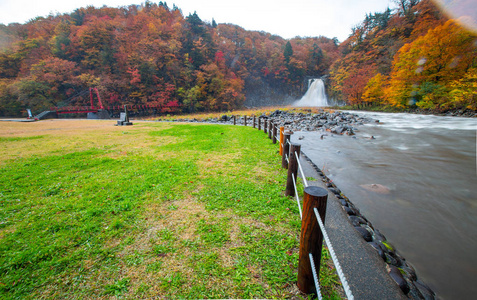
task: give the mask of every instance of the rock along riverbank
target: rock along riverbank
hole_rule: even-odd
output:
[[[326,111],[321,111],[318,113],[297,113],[280,110],[276,110],[269,114],[263,114],[256,117],[256,123],[259,119],[263,125],[263,120],[272,120],[278,127],[283,126],[288,130],[295,131],[322,131],[342,135],[344,134],[352,136],[358,131],[360,126],[366,123],[380,121],[346,112],[336,111],[332,112]],[[186,119],[173,119],[172,122],[193,122],[219,124],[234,124],[234,115],[224,115],[219,118],[197,119],[198,118]],[[237,125],[245,125],[245,116],[235,116],[235,121]],[[253,117],[247,117],[247,125],[251,126],[253,121]]]

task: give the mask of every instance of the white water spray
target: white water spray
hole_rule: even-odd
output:
[[[325,106],[329,106],[325,92],[325,88],[324,83],[321,79],[310,79],[308,83],[308,89],[306,93],[300,100],[297,101],[292,105],[297,106],[307,107],[316,106],[321,107]]]

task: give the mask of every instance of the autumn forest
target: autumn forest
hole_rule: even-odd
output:
[[[0,25],[0,116],[22,116],[28,107],[35,113],[75,101],[75,105],[87,105],[88,97],[83,91],[97,86],[106,105],[180,104],[185,112],[212,111],[227,111],[242,107],[289,103],[294,99],[299,99],[306,90],[307,77],[324,77],[329,98],[336,103],[360,107],[388,108],[404,110],[417,108],[438,111],[461,109],[477,110],[477,35],[460,26],[457,20],[448,19],[431,0],[400,0],[398,9],[370,14],[350,32],[349,38],[340,43],[336,38],[318,37],[298,37],[288,40],[265,32],[247,31],[237,25],[205,22],[195,13],[185,17],[177,6],[171,7],[162,2],[116,8],[80,8],[69,14],[39,17],[24,24]]]

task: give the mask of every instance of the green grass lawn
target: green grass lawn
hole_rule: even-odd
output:
[[[282,195],[287,173],[280,168],[281,160],[277,153],[278,149],[263,132],[242,126],[198,125],[142,122],[126,127],[115,127],[113,121],[80,121],[53,120],[31,123],[0,123],[0,299],[75,298],[236,298],[302,298],[296,287],[300,222],[296,202]],[[338,299],[336,277],[326,264],[322,272],[325,296]]]

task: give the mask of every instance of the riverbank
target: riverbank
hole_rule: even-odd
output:
[[[337,190],[337,186],[331,187],[328,181],[321,170],[302,152],[300,159],[304,174],[307,178],[307,182],[309,186],[316,186],[329,190],[328,196],[325,223],[326,229],[334,251],[337,257],[355,299],[387,299],[391,300],[402,299],[421,299],[419,298],[406,297],[403,291],[396,282],[389,274],[389,268],[383,259],[363,238],[361,234],[353,226],[350,222],[350,215],[344,210],[342,205],[343,197],[332,192]],[[396,279],[403,285],[408,285],[402,276]],[[349,201],[346,208],[350,209],[357,210]]]
[[[468,267],[477,265],[475,250],[477,246],[476,234],[477,230],[477,213],[476,206],[477,192],[476,159],[475,154],[477,119],[457,117],[416,115],[418,114],[356,112],[360,115],[381,121],[364,124],[353,140],[346,136],[337,136],[321,138],[322,132],[297,132],[295,141],[301,144],[303,150],[326,174],[378,230],[383,233],[399,251],[415,268],[419,277],[434,290],[440,299],[471,299],[477,290],[471,279],[477,276],[476,269]]]
[[[435,110],[416,108],[401,109],[394,107],[383,107],[363,106],[361,107],[345,105],[346,106],[332,106],[328,108],[333,109],[339,110],[358,111],[378,112],[389,113],[405,113],[426,115],[445,116],[460,117],[477,118],[477,112],[469,109],[455,109],[442,111],[440,110]]]
[[[298,112],[292,110],[276,109],[267,113],[263,113],[259,111],[255,118],[257,128],[259,120],[263,126],[265,120],[271,120],[279,127],[283,126],[292,131],[323,131],[330,134],[346,135],[353,136],[360,126],[370,122],[378,122],[380,121],[347,112],[318,109],[312,110],[303,109]],[[253,120],[253,114],[249,112],[248,116],[239,114],[226,114],[210,117],[201,117],[188,118],[187,116],[181,117],[160,118],[159,121],[182,122],[199,123],[226,124],[230,125],[235,123],[243,126],[247,121],[247,125],[252,126]]]
[[[360,211],[358,207],[353,204],[351,199],[347,197],[331,179],[327,177],[321,169],[304,153],[301,164],[305,166],[305,176],[312,176],[318,183],[308,182],[312,185],[316,184],[329,190],[329,195],[327,213],[327,227],[330,231],[332,243],[337,246],[341,262],[345,265],[344,269],[350,279],[351,285],[354,289],[357,299],[373,299],[379,294],[381,299],[411,299],[415,300],[426,299],[435,299],[435,292],[419,278],[415,269],[386,238]],[[400,289],[401,294],[396,291],[396,286]],[[389,279],[393,280],[392,284]]]

